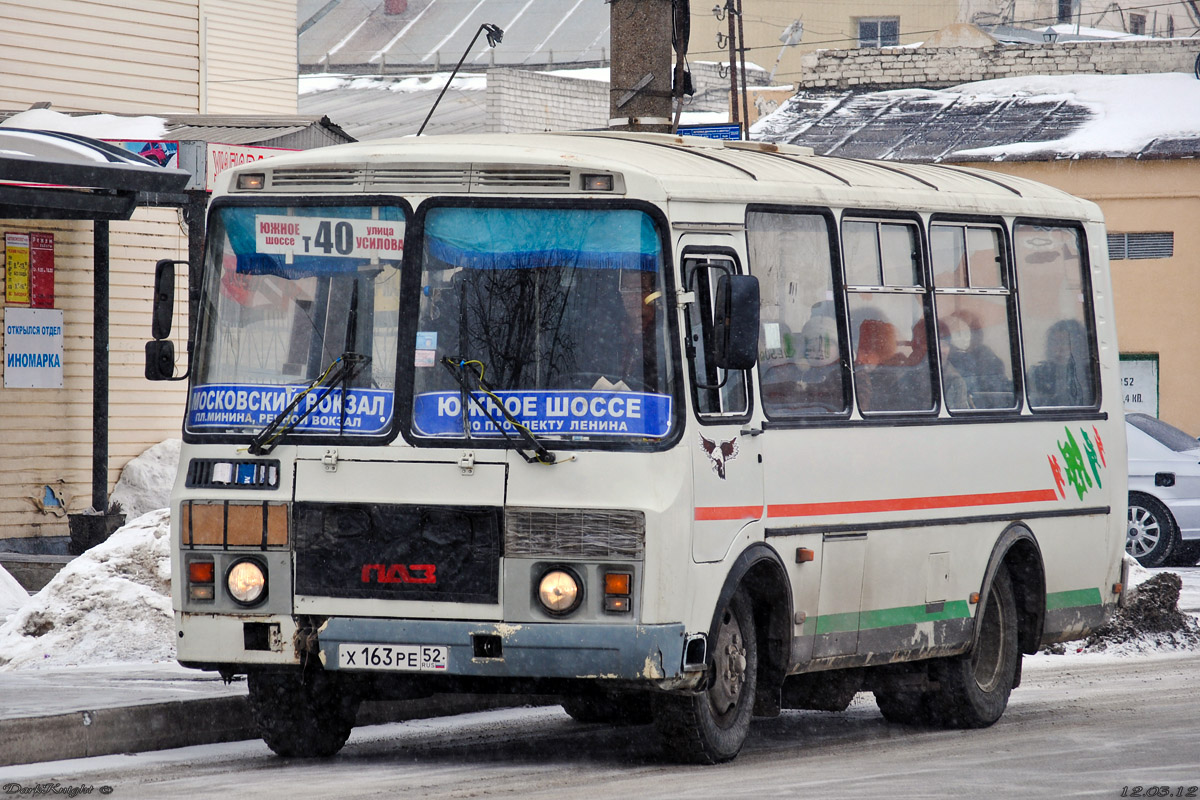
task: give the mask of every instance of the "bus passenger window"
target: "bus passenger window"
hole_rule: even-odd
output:
[[[932,225],[930,230],[943,393],[947,409],[952,412],[976,409],[1012,409],[1016,407],[1010,319],[1011,294],[1007,286],[1002,231],[994,226],[945,223]]]
[[[1099,401],[1096,347],[1087,324],[1090,315],[1089,294],[1080,232],[1075,228],[1021,224],[1014,228],[1014,249],[1022,299],[1020,312],[1029,402],[1033,409],[1094,406]]]
[[[848,299],[855,388],[861,413],[931,411],[935,407],[926,312],[926,291],[922,277],[918,228],[912,223],[850,220],[843,223]]]
[[[751,272],[759,278],[762,326],[759,343],[759,371],[764,411],[769,418],[803,417],[813,415],[844,414],[848,409],[847,361],[833,300],[834,288],[828,219],[818,214],[781,213],[753,211],[747,215],[747,232]]]

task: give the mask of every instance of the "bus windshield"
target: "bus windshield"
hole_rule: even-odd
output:
[[[676,379],[660,236],[651,217],[635,209],[473,207],[435,207],[426,213],[420,264],[421,287],[415,357],[412,433],[417,437],[489,440],[521,433],[558,441],[640,441],[665,439],[671,431]]]
[[[282,424],[297,435],[379,436],[390,430],[396,377],[399,286],[405,224],[405,210],[395,206],[392,205],[223,206],[212,213],[193,387],[188,398],[187,431],[194,433],[257,433],[267,426]]]

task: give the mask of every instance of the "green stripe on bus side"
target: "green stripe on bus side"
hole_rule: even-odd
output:
[[[1065,608],[1101,605],[1102,601],[1101,593],[1098,587],[1060,592],[1049,593],[1046,598],[1046,604],[1047,610],[1056,610]]]
[[[969,617],[969,607],[967,601],[953,601],[945,603],[940,611],[930,612],[925,605],[866,611],[823,615],[816,619],[816,635],[916,624],[934,621]]]

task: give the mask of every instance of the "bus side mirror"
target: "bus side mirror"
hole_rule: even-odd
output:
[[[717,367],[727,370],[744,370],[752,368],[757,361],[760,318],[760,296],[758,280],[756,276],[723,274],[719,277],[716,288],[714,316],[715,347],[714,360]]]
[[[175,363],[175,354],[173,342],[165,339],[157,340],[146,342],[145,351],[145,376],[147,380],[155,381],[170,380],[174,379]]]
[[[174,301],[174,292],[177,266],[188,262],[163,259],[156,263],[155,269],[151,324],[153,340],[146,343],[145,350],[145,376],[148,381],[184,380],[188,375],[175,376],[175,350],[173,342],[168,339],[171,333]]]
[[[155,268],[154,290],[152,310],[152,335],[155,340],[163,340],[169,337],[172,325],[176,261],[168,259],[162,259],[157,262]]]

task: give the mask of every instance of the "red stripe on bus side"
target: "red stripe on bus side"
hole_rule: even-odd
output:
[[[694,514],[694,520],[701,521],[731,520],[748,519],[758,519],[762,517],[763,506],[735,506],[733,507],[696,507]]]
[[[772,505],[768,507],[768,516],[773,518],[829,515],[969,507],[1057,501],[1059,495],[1052,489],[961,495],[818,503]]]

